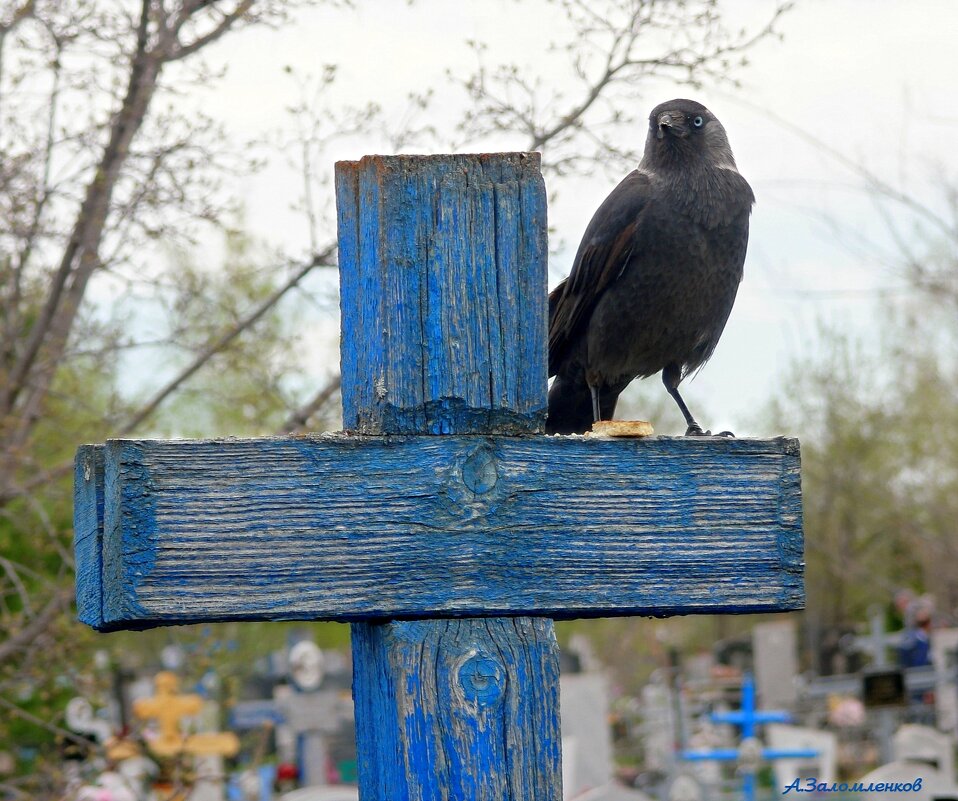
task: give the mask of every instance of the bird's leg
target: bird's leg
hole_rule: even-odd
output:
[[[679,407],[687,423],[687,427],[686,436],[711,436],[711,431],[704,431],[691,414],[687,406],[678,391],[677,387],[667,387],[669,393],[673,398]]]
[[[662,378],[664,385],[679,407],[687,423],[686,436],[711,436],[711,431],[704,431],[695,420],[678,391],[678,385],[681,379],[681,371],[678,365],[673,363],[663,369]]]
[[[589,387],[591,395],[593,411],[593,422],[599,422],[601,419],[601,410],[598,384],[589,383]]]

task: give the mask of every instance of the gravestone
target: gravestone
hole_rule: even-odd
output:
[[[879,767],[858,779],[857,783],[872,789],[855,795],[863,801],[958,801],[958,787],[939,772],[922,763],[905,760],[895,760]],[[914,784],[920,778],[920,790],[916,791],[912,789]],[[883,789],[887,786],[891,788],[907,786],[909,790]]]
[[[926,726],[904,725],[895,733],[892,744],[894,759],[871,772],[859,780],[865,786],[882,784],[897,787],[907,785],[910,789],[899,791],[881,791],[876,788],[871,792],[865,792],[862,797],[868,801],[902,801],[906,799],[920,799],[924,801],[958,801],[958,786],[955,782],[954,750],[949,737]],[[920,790],[913,789],[916,778],[921,780]]]
[[[67,705],[64,712],[66,725],[72,731],[91,736],[97,743],[104,744],[113,736],[113,727],[109,721],[95,715],[92,704],[85,697],[79,696],[72,699]]]
[[[958,741],[958,628],[939,628],[933,630],[931,639],[932,659],[936,675],[935,700],[937,727],[941,730],[950,733],[954,741]]]
[[[921,762],[935,768],[948,782],[955,783],[955,756],[953,744],[947,735],[927,726],[912,724],[907,724],[900,727],[893,737],[893,751],[895,759],[901,761]]]
[[[752,630],[753,656],[757,694],[762,705],[769,708],[793,709],[797,700],[797,687],[796,680],[798,673],[797,638],[794,621],[789,620],[756,624]]]
[[[563,766],[563,789],[565,798],[574,798],[586,791],[609,783],[613,776],[613,755],[609,715],[609,690],[607,677],[599,672],[562,674],[560,681],[560,719],[562,723]]]
[[[773,723],[766,726],[766,737],[771,748],[784,752],[793,751],[807,751],[816,755],[802,758],[784,758],[776,760],[773,765],[777,789],[781,793],[797,778],[815,777],[820,781],[830,783],[837,778],[838,737],[833,732],[817,729]]]
[[[158,733],[147,741],[150,751],[162,757],[173,757],[182,754],[197,756],[233,756],[239,751],[239,740],[232,732],[208,732],[192,733],[186,730],[184,723],[200,714],[203,708],[203,698],[196,694],[178,694],[179,678],[169,671],[160,671],[154,680],[156,692],[153,697],[139,699],[134,702],[133,709],[134,715],[143,720],[156,721]]]
[[[672,768],[677,740],[678,725],[674,719],[675,711],[669,687],[661,671],[651,677],[649,682],[641,689],[641,737],[645,768],[651,771],[666,773]]]

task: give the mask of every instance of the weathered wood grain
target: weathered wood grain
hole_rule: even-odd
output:
[[[104,465],[102,445],[83,445],[78,450],[75,460],[74,493],[74,507],[75,527],[74,550],[76,568],[75,587],[78,620],[95,628],[103,628],[102,603],[103,596],[102,579],[103,529],[104,509]]]
[[[789,610],[803,604],[800,463],[797,441],[676,438],[612,440],[566,437],[370,437],[325,435],[283,439],[203,441],[110,441],[105,448],[103,626],[156,625],[199,620],[304,618],[342,620],[442,616],[543,615],[557,618]],[[96,525],[88,515],[78,522],[78,542],[94,541]]]
[[[546,197],[536,153],[483,156],[375,157],[337,165],[342,313],[342,390],[347,434],[275,439],[178,442],[120,441],[80,448],[76,473],[77,585],[81,619],[100,629],[135,628],[197,621],[311,619],[352,620],[360,786],[364,801],[483,799],[557,801],[561,799],[557,651],[551,618],[790,610],[804,605],[799,448],[796,440],[652,439],[623,441],[526,435],[542,432],[546,405]]]
[[[453,799],[492,801],[559,800],[561,776],[558,710],[558,652],[551,622],[542,618],[392,622],[386,625],[360,625],[353,628],[353,664],[362,666],[353,676],[358,740],[368,758],[359,760],[359,779],[365,801],[447,801]]]
[[[341,288],[344,427],[365,434],[523,434],[543,431],[546,403],[546,204],[538,153],[475,156],[371,158],[337,165]],[[560,801],[557,655],[552,620],[358,621],[352,627],[360,793],[364,800],[475,799]],[[478,522],[490,510],[498,481],[494,455],[486,446],[470,443],[440,460],[404,464],[376,457],[366,463],[361,483],[373,482],[357,495],[355,482],[338,490],[357,526],[388,486],[413,478],[401,503],[373,513],[386,527],[370,533],[356,555],[341,555],[338,567],[357,577],[372,567],[373,583],[345,588],[345,605],[401,617],[392,601],[404,604],[424,588],[422,617],[481,608],[486,565],[494,583],[508,582],[505,554],[483,554]],[[428,451],[401,447],[390,456],[424,459]],[[387,462],[400,469],[377,474]]]
[[[340,162],[336,166],[342,321],[342,388],[345,429],[371,434],[532,433],[542,431],[545,420],[547,263],[546,197],[537,153],[420,157],[369,156],[358,162]]]

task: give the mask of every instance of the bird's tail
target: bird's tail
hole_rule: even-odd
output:
[[[583,434],[591,429],[594,421],[591,391],[585,377],[584,369],[577,365],[567,365],[556,377],[548,395],[548,414],[545,431],[549,434]],[[600,420],[611,420],[614,416],[618,398],[632,379],[623,379],[609,384],[604,384],[599,388]]]
[[[549,393],[548,402],[548,414],[545,431],[549,434],[583,434],[591,428],[593,421],[593,414],[591,392],[583,376],[573,377],[561,374],[556,376]]]
[[[548,434],[583,434],[591,428],[593,421],[593,412],[591,394],[582,368],[564,357],[567,343],[555,326],[555,317],[568,279],[561,282],[549,295],[549,375],[557,374],[548,396],[548,415],[545,428]]]

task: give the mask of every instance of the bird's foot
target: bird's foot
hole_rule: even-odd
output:
[[[735,435],[729,431],[722,431],[715,435],[709,430],[704,430],[697,424],[691,424],[687,430],[685,436],[690,437],[709,437],[713,436],[728,438],[735,438]]]

